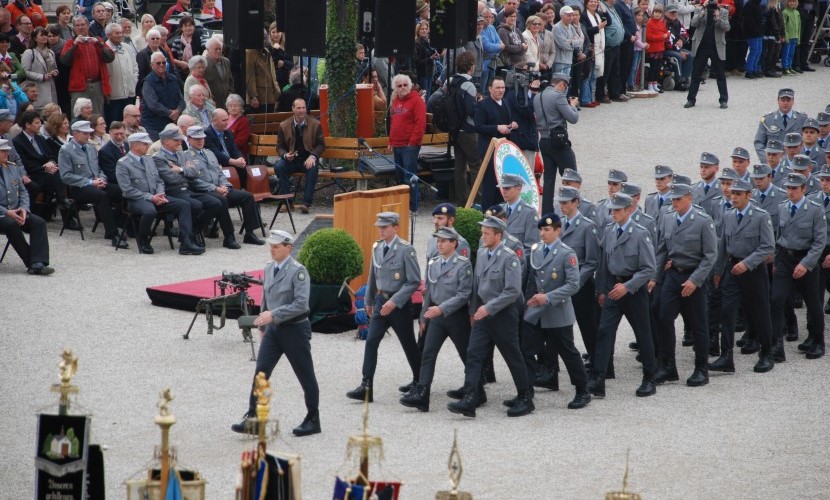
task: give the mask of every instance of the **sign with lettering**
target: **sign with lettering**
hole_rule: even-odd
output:
[[[89,420],[88,416],[74,416],[39,414],[37,450],[35,463],[36,469],[36,500],[86,500],[86,473],[88,442]]]
[[[505,139],[501,139],[496,143],[494,155],[494,167],[496,175],[496,179],[502,179],[503,174],[511,174],[519,176],[524,180],[521,197],[526,203],[538,211],[541,207],[539,189],[534,174],[534,168],[528,162],[521,149],[516,146],[513,142]],[[490,207],[483,207],[485,210]]]

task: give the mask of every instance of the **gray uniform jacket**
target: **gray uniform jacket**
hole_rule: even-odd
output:
[[[644,208],[645,213],[653,218],[657,221],[666,213],[672,209],[672,205],[671,200],[668,196],[670,191],[667,192],[662,205],[658,202],[660,195],[658,192],[649,193],[645,199]]]
[[[783,189],[783,183],[786,179],[788,174],[793,171],[787,166],[787,162],[786,158],[782,158],[782,160],[778,167],[773,169],[774,171],[772,182],[776,187]]]
[[[752,270],[765,263],[766,259],[774,253],[775,242],[771,219],[766,211],[750,204],[739,225],[737,217],[737,208],[730,209],[725,215],[723,223],[723,231],[715,274],[724,274],[728,257],[737,258],[744,263],[748,269]]]
[[[819,167],[824,164],[825,153],[824,149],[815,144],[812,148],[805,148],[802,154],[809,156],[812,160],[816,162]]]
[[[660,224],[660,237],[656,257],[658,282],[662,282],[666,272],[664,268],[666,262],[671,261],[677,268],[694,270],[689,278],[697,287],[701,287],[707,280],[714,268],[718,255],[718,241],[714,221],[707,213],[693,206],[681,224],[677,226],[677,213],[673,212],[662,218]]]
[[[290,255],[283,263],[275,277],[274,270],[276,262],[272,261],[265,266],[263,280],[263,291],[261,305],[261,311],[269,310],[273,317],[272,323],[276,325],[296,323],[307,318],[309,313],[310,280],[306,268],[292,257]]]
[[[821,191],[821,184],[820,180],[811,174],[806,180],[806,184],[807,188],[804,195],[811,195],[820,191]],[[823,199],[822,202],[823,205]]]
[[[368,303],[373,304],[375,295],[384,294],[384,298],[391,300],[398,308],[402,308],[418,288],[421,281],[421,274],[414,248],[407,242],[396,236],[391,243],[385,257],[383,254],[384,240],[378,240],[373,244],[371,266],[369,271],[367,291]]]
[[[592,202],[581,197],[578,209],[580,213],[584,215],[588,219],[592,221],[596,222],[597,214],[597,206]],[[555,203],[554,212],[561,217],[563,215],[560,207],[558,203]]]
[[[527,307],[524,317],[525,322],[535,325],[541,321],[541,328],[558,328],[573,325],[575,320],[571,297],[580,290],[580,272],[576,255],[574,251],[558,238],[552,245],[547,257],[544,256],[544,243],[534,244],[529,256],[530,269],[528,279],[526,296],[529,298],[538,293],[545,293],[548,303],[542,306]]]
[[[822,191],[808,197],[813,201],[824,207],[825,222],[830,216],[830,202],[825,207],[825,196],[829,196]],[[825,243],[826,245],[830,245],[830,224],[828,224],[828,232]]]
[[[709,216],[714,218],[716,210],[719,210],[724,203],[720,179],[716,179],[706,194],[705,191],[705,183],[701,180],[692,187],[693,193],[693,203],[700,206]]]
[[[761,117],[754,140],[754,147],[761,163],[765,163],[765,149],[768,141],[774,139],[783,142],[786,134],[792,132],[801,132],[801,128],[808,117],[805,113],[798,112],[794,110],[791,110],[792,118],[788,118],[786,127],[784,126],[783,115],[778,109]]]
[[[489,249],[483,246],[478,249],[470,307],[470,315],[474,314],[481,305],[485,305],[489,315],[494,315],[520,300],[522,296],[522,275],[520,261],[516,254],[502,243],[494,249],[492,257],[489,256]]]
[[[779,204],[787,200],[787,193],[782,189],[772,184],[768,192],[762,201],[761,197],[761,193],[758,189],[754,189],[752,193],[752,200],[754,204],[768,213],[772,222],[773,232],[777,241],[780,230],[779,225],[779,212],[778,208]]]
[[[157,170],[164,183],[166,191],[172,193],[183,191],[187,189],[189,184],[189,179],[194,179],[198,177],[198,170],[196,167],[196,162],[184,151],[173,152],[171,153],[161,150],[152,156]],[[171,169],[170,162],[179,167],[183,170],[178,173]]]
[[[579,288],[585,285],[586,282],[593,277],[598,267],[599,263],[600,246],[596,226],[593,222],[580,213],[576,215],[573,219],[568,220],[568,229],[563,228],[559,238],[563,243],[573,250],[577,258],[579,269]]]
[[[610,215],[610,208],[608,208],[607,204],[609,200],[607,199],[600,199],[596,204],[596,216],[593,220],[598,228],[605,228],[608,224],[612,222]],[[600,236],[600,242],[604,236],[604,231],[602,231],[599,236]]]
[[[606,294],[612,289],[618,279],[625,278],[622,282],[630,293],[635,293],[650,280],[654,278],[655,268],[655,257],[654,248],[648,230],[630,220],[628,226],[617,239],[615,224],[611,222],[605,226],[601,243],[602,252],[600,256],[599,268],[597,274],[597,294]]]
[[[558,127],[562,127],[566,129],[568,123],[577,124],[579,117],[579,113],[576,108],[570,105],[565,94],[549,86],[533,99],[533,107],[536,120],[536,126],[541,138],[549,138],[551,129]]]
[[[217,187],[222,186],[230,188],[232,187],[230,183],[222,172],[221,167],[216,157],[213,152],[205,148],[197,152],[192,146],[183,155],[189,160],[193,160],[196,171],[193,178],[189,180],[189,186],[195,192],[213,192]]]
[[[632,221],[642,226],[648,230],[650,234],[652,242],[656,251],[657,237],[657,231],[655,218],[643,212],[639,207],[630,215]]]
[[[64,184],[76,187],[84,187],[91,184],[92,180],[101,178],[106,180],[107,178],[104,172],[99,168],[97,151],[93,145],[89,144],[86,145],[86,152],[84,152],[81,145],[71,139],[67,143],[62,146],[59,152],[58,159],[58,164],[61,178]]]
[[[525,249],[529,249],[533,244],[538,242],[540,238],[540,232],[537,226],[539,218],[537,211],[520,199],[516,207],[508,217],[506,222],[507,226],[506,231],[511,235],[521,241]],[[506,202],[504,205],[506,211],[509,208]]]
[[[16,146],[12,142],[13,137],[9,137],[9,134],[0,134],[0,138],[8,140],[10,145],[13,147],[9,151],[9,164],[12,164],[16,166],[20,173],[21,177],[28,174],[26,171],[25,166],[19,154],[16,149]],[[824,153],[822,149],[822,158]]]
[[[8,210],[14,210],[22,207],[28,212],[30,208],[30,199],[17,166],[8,162],[5,166],[0,166],[3,175],[0,179],[0,217],[4,217]]]
[[[437,238],[431,237],[427,242],[426,261],[427,266],[431,260],[439,255],[437,247]],[[463,236],[459,235],[458,244],[456,250],[457,253],[462,256],[468,258],[470,257],[470,246],[466,239]]]
[[[138,161],[131,153],[116,162],[116,176],[124,198],[131,200],[142,200],[151,201],[154,195],[164,193],[164,184],[156,170],[153,158],[150,155],[142,157],[142,161]]]
[[[425,285],[420,321],[425,321],[424,314],[429,307],[435,305],[439,306],[444,317],[456,312],[469,303],[472,292],[472,265],[469,259],[455,252],[442,267],[442,257],[438,256],[432,259],[427,266]]]
[[[814,269],[818,262],[826,244],[827,231],[823,205],[805,198],[801,206],[791,218],[790,213],[790,202],[782,202],[778,207],[779,215],[779,229],[778,245],[789,250],[808,250],[807,255],[799,262],[809,270]]]

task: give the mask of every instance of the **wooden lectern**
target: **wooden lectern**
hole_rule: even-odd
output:
[[[371,261],[371,251],[373,243],[378,239],[378,232],[374,225],[377,213],[386,211],[395,212],[400,215],[399,237],[407,240],[409,233],[409,210],[410,188],[407,184],[393,187],[364,191],[356,191],[335,195],[334,200],[334,227],[343,229],[353,236],[363,251],[364,267],[364,273],[351,281],[349,286],[355,291],[367,282]]]

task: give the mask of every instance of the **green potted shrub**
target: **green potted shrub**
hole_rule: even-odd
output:
[[[307,268],[311,280],[310,303],[310,318],[312,325],[329,316],[348,314],[352,308],[352,301],[348,289],[342,285],[363,273],[363,257],[361,249],[355,239],[343,229],[325,228],[315,232],[306,239],[296,259]]]
[[[481,211],[470,208],[458,208],[456,214],[454,229],[469,242],[471,251],[470,258],[474,266],[481,235],[481,227],[478,223],[484,219]]]

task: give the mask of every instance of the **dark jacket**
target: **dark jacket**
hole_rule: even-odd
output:
[[[178,79],[168,72],[164,80],[154,72],[146,77],[142,89],[142,101],[141,112],[142,124],[154,140],[158,138],[158,134],[167,124],[172,122],[169,115],[172,110],[184,111],[185,104]]]
[[[632,36],[636,35],[636,26],[632,8],[628,7],[622,0],[617,0],[614,5],[614,8],[622,21],[625,35],[622,43],[630,42]]]
[[[766,21],[764,35],[768,37],[773,37],[776,41],[785,37],[785,31],[782,13],[779,9],[771,9],[767,8],[765,11]]]
[[[146,47],[138,52],[136,59],[139,72],[138,79],[136,86],[136,96],[142,96],[142,89],[144,81],[152,72],[151,59],[152,53],[149,47]],[[167,54],[163,49],[161,51],[168,63],[168,70],[172,69],[172,75],[176,75],[175,70]]]
[[[294,84],[282,91],[279,100],[278,111],[283,112],[291,112],[294,100],[298,98],[303,98],[306,102],[306,108],[308,111],[312,110],[319,109],[319,100],[316,94],[312,93],[309,97],[309,88],[302,84]]]
[[[475,115],[476,132],[478,133],[478,147],[479,153],[483,155],[489,146],[491,138],[505,138],[510,136],[498,132],[497,126],[508,124],[515,119],[510,112],[509,108],[503,99],[502,105],[507,113],[507,121],[503,120],[501,111],[499,106],[493,99],[488,97],[480,101],[476,104]]]
[[[111,141],[108,141],[98,152],[98,156],[99,168],[106,174],[107,178],[112,180],[117,183],[116,176],[116,164],[129,150],[128,146],[125,141],[124,148],[124,154],[122,155],[117,146]]]
[[[434,49],[430,45],[428,40],[419,39],[414,42],[414,55],[413,59],[414,69],[419,80],[422,79],[427,78],[431,79],[433,74],[435,61],[430,57],[434,54]]]
[[[216,130],[211,126],[205,128],[206,139],[205,140],[205,148],[213,152],[222,166],[227,166],[230,159],[236,159],[242,157],[242,154],[236,146],[232,132],[225,130],[219,137]],[[228,154],[224,152],[220,141],[223,141]]]
[[[538,151],[538,136],[535,123],[534,112],[531,98],[526,95],[524,97],[523,104],[519,102],[519,97],[514,88],[510,88],[506,91],[503,102],[507,105],[511,115],[518,125],[518,129],[512,131],[510,135],[510,140],[523,150]]]
[[[762,22],[763,12],[760,4],[760,0],[748,0],[746,4],[743,6],[742,17],[742,32],[746,39],[751,39],[763,37]]]
[[[323,129],[319,121],[307,114],[302,139],[304,148],[309,154],[315,156],[318,160],[325,149]],[[293,116],[281,122],[278,131],[278,152],[281,157],[287,153],[292,151],[296,151],[296,137]]]
[[[39,135],[34,136],[34,139],[42,153],[38,153],[23,131],[16,135],[12,141],[13,146],[20,156],[27,174],[30,175],[37,174],[45,169],[42,166],[50,161],[57,163],[57,154],[50,155],[57,150],[49,147],[46,139]]]

